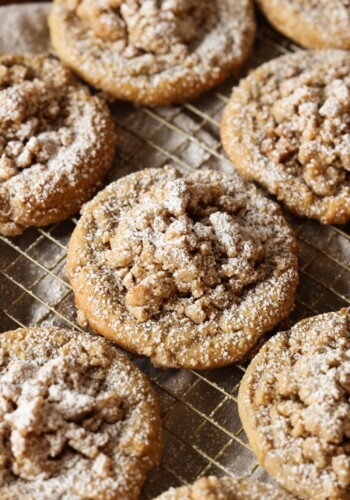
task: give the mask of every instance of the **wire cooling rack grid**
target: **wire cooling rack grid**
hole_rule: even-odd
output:
[[[254,477],[264,481],[271,481],[258,464],[248,445],[237,411],[237,392],[245,369],[236,365],[216,370],[201,372],[178,370],[157,370],[145,359],[141,358],[134,361],[152,380],[159,397],[164,427],[164,451],[161,465],[151,473],[144,489],[143,498],[151,498],[169,487],[191,482],[200,476],[211,474],[235,474]],[[237,80],[232,79],[188,105],[156,109],[136,108],[128,104],[114,103],[112,108],[119,131],[119,146],[116,160],[107,180],[109,182],[143,167],[161,166],[170,163],[185,171],[208,167],[228,173],[233,168],[224,155],[220,144],[219,124],[222,111]],[[65,274],[65,264],[68,242],[77,220],[74,216],[65,221],[43,229],[32,229],[13,239],[0,238],[0,331],[37,324],[53,324],[78,330],[72,292]],[[301,248],[300,265],[300,282],[296,307],[291,317],[292,324],[304,317],[350,305],[350,224],[344,227],[322,226],[313,221],[299,219],[287,213],[287,217],[297,233]],[[271,58],[296,49],[294,45],[281,37],[261,21],[253,55],[240,76],[252,68]]]

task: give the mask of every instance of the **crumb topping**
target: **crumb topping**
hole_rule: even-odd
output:
[[[329,466],[333,469],[343,487],[350,486],[350,448],[346,439],[350,437],[350,408],[349,403],[350,387],[349,383],[350,373],[350,351],[345,352],[340,349],[323,347],[309,355],[305,355],[289,366],[285,366],[276,376],[275,388],[276,392],[275,396],[278,401],[276,406],[278,414],[287,418],[289,425],[289,434],[294,438],[302,437],[302,446],[301,453],[296,459],[296,463],[309,460],[315,462],[321,468]],[[272,388],[261,383],[255,402],[264,404]]]
[[[42,333],[37,329],[38,334],[30,334],[22,341],[27,346],[22,350],[21,342],[8,345],[0,344],[0,367],[2,384],[0,390],[0,493],[29,498],[40,491],[56,499],[68,494],[73,498],[132,498],[140,485],[134,483],[142,481],[143,467],[152,460],[147,456],[153,435],[151,429],[156,419],[152,421],[152,400],[141,377],[136,376],[127,366],[126,359],[109,346],[107,342],[84,335],[76,337],[61,330],[46,330]],[[146,463],[137,470],[137,463],[142,460]],[[14,356],[14,345],[18,349]],[[48,336],[53,335],[53,342]]]
[[[5,59],[0,62],[0,182],[4,182],[24,169],[36,164],[41,168],[45,168],[49,159],[55,156],[59,148],[69,146],[74,139],[75,133],[67,117],[70,113],[66,95],[67,87],[73,82],[69,71],[58,65],[51,65],[48,61],[44,79],[33,67],[20,62],[13,64]]]
[[[224,146],[235,164],[245,174],[259,181],[296,213],[300,215],[315,218],[324,223],[345,223],[350,217],[350,82],[349,76],[350,60],[348,51],[334,50],[301,51],[271,60],[255,70],[235,88],[224,114],[221,132]]]
[[[291,478],[291,484],[295,473],[301,486],[294,485],[294,491],[305,494],[306,488],[313,492],[312,498],[345,498],[350,492],[350,320],[349,311],[343,310],[338,313],[332,313],[302,321],[289,332],[281,334],[271,340],[258,356],[255,368],[249,379],[249,398],[254,407],[254,419],[263,438],[262,445],[267,455],[275,458],[289,469],[285,471]],[[284,482],[280,475],[276,478]]]
[[[261,145],[261,152],[282,169],[295,176],[302,176],[305,182],[316,195],[322,197],[336,195],[345,183],[350,184],[350,80],[347,67],[334,65],[325,69],[323,65],[303,71],[298,65],[292,65],[285,73],[285,78],[278,81],[274,76],[262,85],[261,92],[262,108],[271,106],[269,116],[265,125]]]
[[[93,43],[99,45],[98,39],[105,43],[107,48],[111,48],[114,54],[113,59],[118,55],[130,69],[125,68],[121,72],[130,71],[131,76],[136,76],[140,73],[154,74],[174,66],[183,65],[187,68],[191,68],[200,62],[200,57],[193,48],[215,27],[218,21],[218,12],[214,2],[207,0],[200,1],[194,0],[69,0],[68,5],[69,11],[77,17],[85,28],[89,30],[94,39]]]
[[[243,182],[238,175],[227,177],[213,171],[199,171],[185,177],[174,168],[167,166],[160,169],[145,169],[112,183],[84,208],[82,216],[72,237],[68,253],[67,270],[74,292],[81,324],[89,323],[91,327],[131,351],[151,357],[153,363],[162,366],[203,367],[227,364],[241,358],[264,332],[274,327],[276,318],[284,317],[293,305],[297,280],[297,248],[294,236],[274,203],[261,196],[254,187]]]
[[[127,58],[136,57],[146,53],[150,53],[172,59],[174,64],[183,60],[189,53],[188,46],[203,36],[217,21],[217,14],[214,1],[206,0],[199,2],[195,0],[81,0],[71,0],[70,7],[76,14],[92,31],[94,35],[105,41],[117,42],[116,46],[122,55]],[[195,58],[191,63],[196,63]]]
[[[350,435],[350,351],[325,347],[318,350],[297,360],[293,366],[278,373],[276,384],[276,395],[279,401],[276,410],[290,421],[290,432],[293,437],[303,437],[302,454],[302,459],[314,461],[320,468],[329,466],[334,472],[341,486],[345,488],[350,485],[350,443],[346,442]]]
[[[71,72],[58,61],[49,57],[31,54],[21,55],[12,55],[2,54],[0,58],[0,233],[11,236],[19,234],[27,227],[44,225],[61,220],[77,211],[92,194],[98,181],[100,181],[112,163],[115,146],[115,128],[107,107],[104,101],[96,96],[92,96],[87,88],[76,81]]]
[[[199,179],[177,179],[156,184],[150,191],[140,196],[139,203],[122,215],[115,233],[110,240],[111,250],[106,252],[106,259],[109,265],[116,270],[117,276],[125,290],[125,304],[127,309],[137,320],[144,322],[160,313],[162,307],[180,312],[197,324],[201,324],[217,310],[222,310],[238,301],[245,288],[265,278],[268,272],[268,265],[264,265],[265,251],[264,244],[257,230],[252,232],[236,216],[237,212],[244,207],[242,202],[227,195],[223,182],[201,183]]]
[[[240,65],[247,55],[252,42],[255,29],[252,1],[248,0],[156,0],[55,0],[50,18],[51,33],[54,45],[65,61],[96,86],[105,90],[117,97],[151,105],[165,104],[194,96],[224,79],[230,70]]]

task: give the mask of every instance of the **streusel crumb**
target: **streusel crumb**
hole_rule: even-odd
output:
[[[302,498],[323,499],[337,498],[344,499],[350,496],[350,401],[350,319],[348,310],[344,309],[336,313],[330,313],[303,320],[288,332],[280,333],[268,341],[250,365],[242,382],[239,397],[240,414],[250,442],[261,463],[273,477],[289,490]]]
[[[19,234],[27,227],[44,225],[61,220],[77,211],[96,189],[96,185],[105,175],[113,160],[115,148],[115,128],[106,105],[101,99],[92,95],[86,87],[77,82],[70,71],[55,59],[37,55],[0,55],[0,233],[10,236]]]
[[[115,97],[153,106],[186,101],[219,83],[232,71],[240,66],[249,54],[255,33],[254,14],[252,0],[55,0],[49,20],[52,42],[61,59],[91,84],[108,92]]]
[[[314,52],[297,52],[270,61],[254,71],[235,89],[223,116],[221,132],[224,146],[235,165],[242,173],[260,182],[297,214],[318,219],[324,223],[345,223],[350,217],[350,80],[349,76],[350,62],[349,52],[331,50]]]
[[[84,334],[78,334],[54,328],[31,328],[2,334],[0,340],[0,370],[1,374],[0,403],[0,495],[2,499],[24,498],[29,499],[50,498],[54,499],[69,498],[73,500],[85,498],[108,499],[136,499],[147,471],[158,461],[160,452],[160,421],[154,394],[144,377],[127,359],[104,340]]]
[[[196,172],[186,177],[173,168],[144,170],[126,177],[110,185],[85,207],[81,218],[70,242],[67,267],[82,321],[89,323],[92,328],[130,350],[150,357],[155,364],[162,366],[180,366],[201,368],[226,364],[242,358],[264,332],[270,329],[292,309],[297,281],[297,248],[294,236],[276,206],[257,192],[255,188],[242,182],[238,176],[225,177],[218,173],[207,171]]]

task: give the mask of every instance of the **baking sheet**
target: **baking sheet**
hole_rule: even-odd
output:
[[[272,481],[257,463],[248,445],[237,411],[237,392],[245,368],[234,365],[220,369],[202,372],[178,370],[155,370],[147,359],[140,358],[134,362],[151,378],[160,400],[164,431],[164,452],[161,465],[151,473],[144,489],[143,498],[151,498],[169,487],[191,482],[200,476],[211,474],[221,475],[233,473],[266,481]],[[146,109],[119,102],[110,105],[119,131],[119,146],[114,165],[107,178],[107,183],[144,167],[160,167],[170,162],[185,172],[207,167],[229,173],[232,167],[222,151],[219,136],[219,121],[233,85],[252,68],[274,57],[298,48],[280,36],[259,17],[259,30],[254,52],[248,63],[241,73],[190,104],[168,108]],[[37,324],[53,324],[78,330],[72,293],[65,274],[65,264],[68,241],[79,215],[46,228],[27,230],[23,235],[10,239],[0,236],[0,331]],[[341,227],[323,226],[314,221],[304,220],[285,213],[297,233],[301,249],[300,262],[300,282],[296,307],[290,318],[291,325],[304,317],[341,308],[350,305],[350,224]],[[23,15],[30,17],[31,23],[36,23],[37,5],[18,6],[14,9],[23,9],[20,17],[23,24]],[[13,31],[22,35],[13,37],[17,44],[29,43],[19,23],[12,22]],[[9,13],[7,7],[0,7],[1,24]],[[0,50],[4,50],[4,37],[0,36]],[[11,49],[6,38],[7,50]]]

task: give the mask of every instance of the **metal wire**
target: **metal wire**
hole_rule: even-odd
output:
[[[154,368],[145,358],[133,360],[151,379],[159,397],[164,428],[164,453],[161,465],[152,472],[144,488],[143,498],[151,498],[169,487],[191,482],[200,476],[212,473],[218,475],[233,473],[269,481],[267,474],[259,467],[249,446],[237,412],[237,392],[245,369],[235,365],[220,369],[202,372],[174,370],[161,371]],[[157,109],[137,108],[128,104],[114,103],[112,109],[119,131],[119,147],[115,164],[108,177],[108,182],[144,167],[160,167],[170,162],[185,172],[200,168],[209,167],[228,173],[233,168],[221,149],[219,134],[220,116],[237,78],[226,82],[217,89],[187,105]],[[65,263],[68,240],[78,219],[73,218],[43,229],[29,229],[21,236],[11,239],[0,237],[0,331],[37,324],[53,324],[82,331],[77,324],[72,291],[65,275]],[[301,246],[300,267],[300,282],[296,307],[290,319],[291,325],[305,317],[350,305],[350,225],[342,227],[320,226],[317,222],[299,219],[286,212],[286,216],[296,232]],[[279,36],[262,21],[255,51],[249,63],[249,69],[280,54],[295,50],[296,46]],[[247,66],[240,76],[247,72]]]

